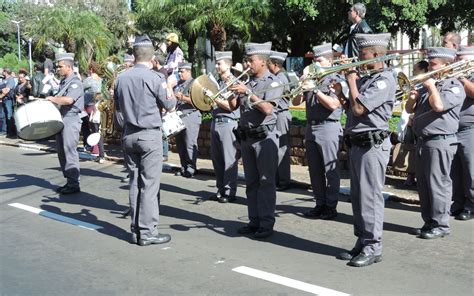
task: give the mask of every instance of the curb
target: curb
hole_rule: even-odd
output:
[[[56,153],[56,150],[54,148],[46,147],[43,145],[35,144],[15,143],[11,143],[0,140],[0,145],[15,147],[22,148],[20,149],[37,150],[52,153]],[[403,203],[415,205],[419,205],[419,200],[415,199],[411,199],[395,195],[389,192],[383,192],[384,198],[387,202],[388,201]],[[309,189],[310,185],[306,183],[293,180],[291,182],[291,187],[301,189]],[[179,165],[171,163],[163,162],[163,169],[166,171],[177,171],[180,167]],[[203,168],[205,169],[198,169],[199,174],[202,174],[208,176],[215,176],[213,169]],[[88,153],[80,152],[79,150],[79,155],[80,159],[92,160],[96,158]],[[123,163],[123,158],[111,156],[105,156],[106,160],[118,163]],[[344,187],[346,188],[341,187],[340,194],[347,196],[349,196],[350,192],[350,188]],[[245,176],[242,172],[238,172],[238,181],[245,181]]]

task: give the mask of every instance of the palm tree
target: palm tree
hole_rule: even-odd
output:
[[[212,44],[216,50],[224,50],[227,42],[227,33],[230,29],[244,35],[243,39],[247,41],[250,37],[250,32],[251,28],[259,28],[262,24],[262,17],[266,15],[269,10],[268,0],[158,0],[150,1],[142,0],[137,1],[138,22],[144,29],[169,28],[178,28],[183,36],[187,39],[189,47],[189,57],[192,62],[194,44],[198,36],[209,36]]]
[[[113,43],[113,36],[109,31],[100,17],[93,12],[84,10],[80,11],[69,9],[65,7],[54,7],[43,11],[36,22],[27,27],[28,34],[37,41],[37,47],[41,48],[50,40],[63,44],[66,51],[75,53],[81,69],[86,69],[91,60],[94,59],[100,62],[108,56]]]

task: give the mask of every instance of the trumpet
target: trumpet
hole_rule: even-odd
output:
[[[397,98],[401,97],[403,101],[408,98],[409,92],[413,89],[418,90],[423,87],[423,82],[434,76],[439,75],[438,81],[442,79],[449,78],[457,78],[471,74],[474,69],[474,60],[462,60],[452,64],[442,67],[436,70],[410,77],[402,72],[398,72],[397,77],[398,83],[400,90],[397,94]],[[451,73],[447,73],[451,71]]]
[[[238,83],[239,82],[246,84],[250,81],[250,75],[247,73],[251,70],[248,67],[247,69],[243,71],[235,67],[230,68],[239,74],[240,71],[240,74],[232,79],[228,82],[227,81],[226,86],[221,89],[215,94],[210,96],[209,99],[210,100],[214,102],[215,100],[219,98],[228,99],[229,95],[226,95],[227,91],[228,93],[228,88]]]

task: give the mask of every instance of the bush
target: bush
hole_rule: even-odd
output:
[[[306,113],[305,111],[295,110],[290,110],[291,113],[293,118],[292,120],[292,124],[295,125],[306,125]],[[400,120],[400,116],[396,116],[394,115],[389,121],[389,130],[391,131],[395,131],[397,130],[397,126]],[[345,113],[343,113],[341,117],[341,123],[343,127],[346,123],[347,117]]]
[[[0,66],[1,68],[5,68],[7,67],[16,72],[21,68],[29,69],[29,65],[27,59],[23,59],[20,61],[18,61],[18,56],[15,54],[11,53],[7,53],[6,55],[1,58],[0,59]]]

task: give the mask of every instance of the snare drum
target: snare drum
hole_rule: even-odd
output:
[[[179,116],[177,112],[170,112],[165,114],[162,118],[162,123],[163,137],[169,138],[170,137],[174,136],[182,131],[186,128],[183,122]]]
[[[37,101],[33,101],[19,107],[14,114],[15,124],[20,138],[27,140],[37,140],[47,138],[56,134],[62,130],[64,125],[59,111],[52,102],[44,100],[39,100]]]

